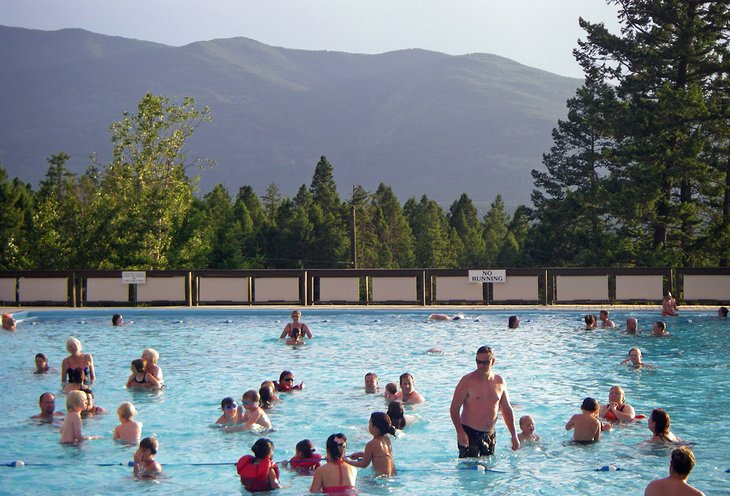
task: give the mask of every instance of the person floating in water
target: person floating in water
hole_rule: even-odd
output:
[[[517,450],[520,446],[515,427],[513,410],[508,395],[506,382],[501,376],[494,374],[493,367],[495,356],[491,347],[483,346],[476,351],[477,369],[461,378],[454,392],[450,408],[450,415],[456,430],[459,458],[486,456],[494,454],[496,439],[495,424],[500,410],[503,419],[511,435],[512,450]]]
[[[588,397],[583,400],[581,407],[581,413],[573,415],[570,420],[566,423],[565,427],[566,431],[574,429],[573,440],[581,443],[596,442],[600,440],[600,436],[602,429],[602,423],[598,420],[599,408],[599,403],[593,398]]]
[[[444,314],[437,313],[429,314],[428,321],[442,321],[457,320],[461,320],[466,317],[461,313],[451,316]]]

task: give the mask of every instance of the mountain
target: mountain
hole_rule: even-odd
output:
[[[250,184],[261,195],[273,181],[285,196],[293,196],[300,184],[309,184],[317,160],[324,154],[333,165],[341,197],[346,198],[355,183],[373,191],[381,181],[391,186],[402,201],[425,194],[447,206],[465,192],[480,206],[487,205],[500,193],[508,204],[528,203],[533,184],[529,171],[541,165],[541,155],[551,146],[551,130],[566,113],[565,103],[582,81],[534,69],[495,55],[475,54],[456,56],[416,49],[370,55],[277,48],[244,38],[205,40],[180,47],[96,34],[78,29],[44,31],[0,26],[0,106],[4,118],[0,120],[0,161],[12,177],[18,177],[36,186],[47,170],[46,158],[62,150],[71,155],[70,170],[83,173],[93,152],[102,164],[111,158],[110,123],[121,119],[123,111],[135,112],[137,104],[146,92],[167,96],[179,103],[185,95],[195,97],[197,107],[210,106],[213,121],[199,128],[188,145],[188,157],[213,159],[218,165],[200,172],[203,192],[222,182],[234,196],[240,186]]]

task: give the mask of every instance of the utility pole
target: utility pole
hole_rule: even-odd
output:
[[[356,269],[357,267],[357,256],[356,233],[356,206],[355,189],[355,185],[353,185],[353,189],[351,205],[350,216],[350,240],[351,248],[350,252],[351,256],[351,268]]]

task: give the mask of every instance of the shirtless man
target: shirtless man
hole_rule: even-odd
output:
[[[650,483],[645,489],[644,496],[663,496],[667,495],[678,496],[704,496],[703,492],[688,484],[687,480],[695,465],[695,457],[689,447],[685,446],[681,446],[672,450],[669,471],[669,476],[665,478],[656,480]]]
[[[368,372],[364,377],[365,393],[369,394],[373,394],[379,391],[379,380],[377,374],[372,372]]]
[[[663,300],[662,305],[662,316],[679,316],[676,300],[672,295],[671,292],[667,291]]]
[[[495,375],[492,369],[494,362],[494,353],[490,347],[482,346],[476,352],[477,369],[461,378],[455,390],[450,409],[451,419],[456,429],[459,458],[493,455],[496,442],[495,424],[500,410],[511,437],[513,450],[519,449],[520,443],[516,432],[512,407],[509,400],[506,383],[501,376]]]
[[[64,413],[55,411],[55,395],[50,392],[45,392],[40,396],[39,401],[40,413],[30,418],[48,421],[53,421],[54,418],[63,417]]]
[[[637,318],[633,317],[629,317],[626,321],[626,328],[625,332],[628,334],[632,334],[637,335],[639,334],[638,326],[638,322]]]
[[[599,315],[599,319],[601,322],[601,327],[604,328],[613,328],[615,327],[615,323],[611,320],[609,318],[609,314],[608,310],[600,310]]]
[[[401,390],[401,401],[406,404],[419,404],[425,402],[425,397],[415,390],[415,380],[412,374],[408,373],[404,373],[399,378]]]

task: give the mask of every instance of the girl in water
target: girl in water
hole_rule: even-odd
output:
[[[331,435],[327,440],[326,445],[327,454],[326,458],[328,463],[320,467],[315,471],[310,489],[310,493],[317,493],[322,492],[326,493],[353,494],[357,494],[356,485],[357,469],[350,464],[344,461],[346,450],[346,444],[347,440],[345,434],[339,433]]]
[[[369,432],[373,435],[373,439],[367,443],[364,452],[356,452],[349,456],[348,463],[357,467],[366,468],[372,461],[373,467],[373,471],[376,476],[394,476],[396,472],[393,459],[392,446],[388,434],[395,436],[396,430],[392,425],[390,417],[385,412],[375,412],[371,414],[369,422]]]
[[[652,411],[648,421],[648,426],[653,435],[647,442],[652,443],[682,443],[681,439],[679,438],[670,431],[670,418],[668,413],[664,410],[659,408]]]
[[[272,442],[265,438],[259,438],[250,449],[255,455],[245,455],[238,460],[237,465],[237,472],[240,477],[241,483],[247,491],[254,492],[263,492],[280,488],[278,465],[273,460],[274,446]]]

